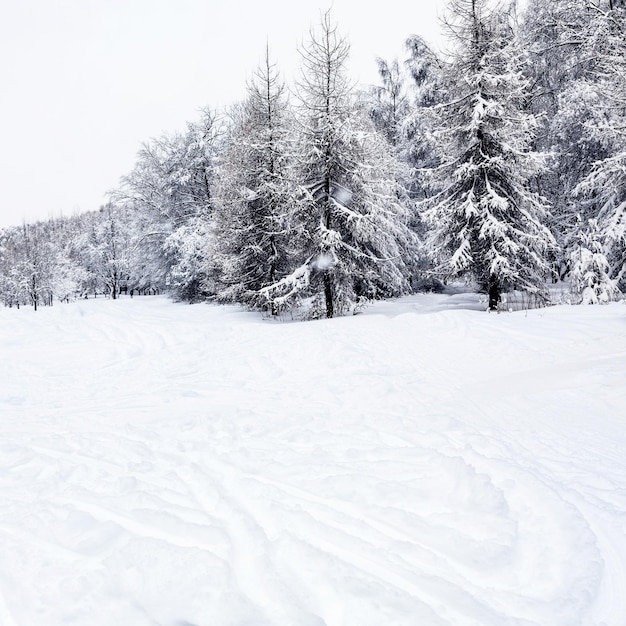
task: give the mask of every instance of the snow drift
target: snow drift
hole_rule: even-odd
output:
[[[38,311],[0,309],[0,624],[7,626],[87,625],[92,626],[226,626],[605,625],[626,625],[626,389],[626,308],[618,303],[602,307],[560,307],[510,314],[485,314],[470,296],[429,295],[378,304],[356,317],[297,324],[272,322],[233,307],[175,304],[161,297],[82,302]]]

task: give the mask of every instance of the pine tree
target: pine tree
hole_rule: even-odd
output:
[[[441,273],[447,278],[470,275],[489,296],[489,309],[496,309],[503,291],[517,289],[536,294],[542,293],[544,280],[550,271],[545,257],[554,240],[545,224],[550,213],[541,197],[530,189],[530,181],[544,167],[542,156],[531,150],[537,126],[536,117],[524,110],[530,84],[523,74],[524,60],[506,16],[501,10],[489,10],[486,0],[457,0],[451,3],[452,17],[446,24],[455,49],[448,71],[450,100],[434,108],[436,129],[444,161],[429,173],[435,194],[423,201],[424,216],[432,227],[432,248],[438,260]]]
[[[263,291],[268,298],[284,301],[284,297],[306,290],[315,296],[312,314],[331,318],[351,310],[361,301],[404,293],[408,288],[407,260],[415,252],[415,239],[407,225],[408,217],[398,198],[396,165],[389,145],[373,127],[365,112],[356,105],[346,71],[349,48],[326,12],[322,19],[320,33],[312,32],[310,41],[301,51],[303,70],[298,90],[301,150],[297,166],[302,193],[294,220],[303,227],[302,264],[274,288]]]
[[[215,188],[215,215],[217,247],[221,269],[219,296],[224,300],[242,302],[258,308],[269,308],[274,314],[279,310],[260,293],[261,289],[278,281],[288,272],[291,249],[295,243],[295,235],[287,218],[292,209],[296,193],[291,176],[292,124],[284,85],[267,49],[264,65],[259,68],[248,88],[248,97],[238,114],[223,156]]]

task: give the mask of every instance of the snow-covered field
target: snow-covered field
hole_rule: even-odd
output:
[[[306,323],[277,323],[231,307],[174,304],[163,297],[86,301],[39,311],[0,309],[0,625],[5,626],[388,626],[625,625],[626,613],[626,306],[558,307],[519,313],[486,314],[471,296],[424,295],[375,305],[356,317]]]

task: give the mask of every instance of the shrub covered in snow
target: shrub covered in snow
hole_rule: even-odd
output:
[[[610,267],[604,252],[601,235],[597,220],[590,219],[586,230],[581,230],[578,237],[578,244],[572,253],[572,289],[581,299],[583,304],[601,304],[614,300],[619,293],[616,283],[610,276]]]

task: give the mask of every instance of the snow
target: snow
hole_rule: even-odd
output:
[[[374,305],[354,317],[303,323],[278,323],[233,307],[175,304],[162,297],[87,301],[41,309],[0,309],[0,625],[5,626],[155,626],[393,626],[398,625],[521,626],[626,625],[626,386],[626,307],[621,303],[590,307],[567,306],[490,315],[474,295],[433,293]]]

